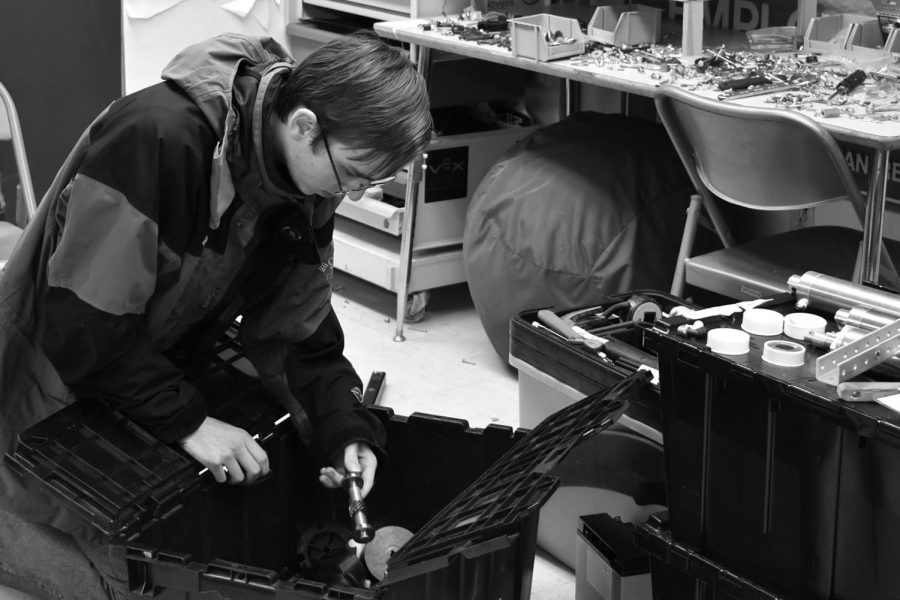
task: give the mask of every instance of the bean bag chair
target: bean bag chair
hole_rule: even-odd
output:
[[[520,311],[544,307],[565,310],[601,302],[607,295],[641,289],[669,291],[692,187],[686,173],[662,125],[622,115],[582,112],[540,129],[512,146],[495,164],[476,188],[467,211],[463,240],[463,261],[471,296],[487,336],[504,362],[508,359],[510,318]]]

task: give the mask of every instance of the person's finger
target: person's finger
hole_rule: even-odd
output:
[[[319,480],[325,487],[333,489],[342,487],[343,477],[337,470],[332,467],[325,467],[320,470]]]
[[[209,472],[212,474],[216,482],[220,483],[224,483],[227,479],[227,472],[222,464],[212,464],[207,467]]]
[[[268,456],[264,449],[255,440],[251,439],[250,443],[246,446],[249,452],[260,467],[260,476],[264,476],[268,474],[270,470],[270,465]]]
[[[244,446],[236,451],[235,458],[243,472],[244,477],[242,481],[246,483],[251,483],[258,478],[261,472],[261,468],[255,457],[251,453],[248,447]]]
[[[374,486],[375,475],[377,466],[377,461],[373,455],[370,460],[364,461],[364,465],[361,472],[363,483],[361,492],[363,497],[365,498]]]
[[[356,443],[351,443],[346,446],[344,450],[343,464],[346,471],[349,472],[359,472],[362,470],[359,458],[360,446]]]
[[[244,474],[237,460],[233,456],[225,459],[223,463],[223,466],[227,473],[228,478],[228,482],[233,484],[242,482],[244,479]]]

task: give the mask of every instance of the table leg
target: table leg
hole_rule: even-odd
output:
[[[397,277],[396,322],[394,341],[405,341],[404,329],[409,291],[409,283],[412,266],[414,233],[419,190],[419,184],[428,154],[413,160],[408,167],[407,183],[405,193],[403,223],[401,229],[399,265]],[[415,46],[415,52],[417,68],[427,84],[429,83],[431,63],[430,58],[431,48]]]
[[[407,184],[404,205],[403,223],[401,229],[399,265],[397,280],[396,324],[394,342],[406,341],[403,332],[406,315],[410,275],[412,266],[413,244],[415,229],[416,214],[421,176],[428,155],[424,155],[411,162],[408,168]]]

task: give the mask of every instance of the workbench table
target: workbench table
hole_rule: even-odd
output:
[[[437,50],[501,64],[557,77],[567,81],[573,81],[652,98],[655,89],[666,79],[654,79],[649,71],[640,72],[636,69],[620,69],[584,63],[576,57],[544,62],[514,56],[509,49],[496,45],[480,44],[422,27],[431,22],[422,18],[374,23],[374,29],[381,36],[414,45],[418,51],[418,61],[427,71],[428,51]],[[879,281],[880,243],[882,236],[890,152],[900,147],[900,121],[869,121],[843,116],[828,118],[803,112],[821,124],[838,140],[859,145],[874,151],[868,174],[868,199],[863,235],[864,248],[862,277],[864,281]],[[766,95],[733,101],[752,106],[765,106]],[[706,42],[717,47],[715,38],[708,36]]]

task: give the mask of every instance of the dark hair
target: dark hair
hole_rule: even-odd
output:
[[[317,115],[320,131],[312,143],[317,147],[322,141],[321,131],[352,148],[371,150],[359,158],[366,161],[375,160],[378,176],[392,174],[426,149],[432,131],[432,122],[425,82],[412,63],[400,50],[387,44],[373,32],[361,31],[332,41],[318,48],[295,67],[281,87],[275,100],[274,109],[280,119],[286,120],[294,109],[301,106],[311,110]]]

